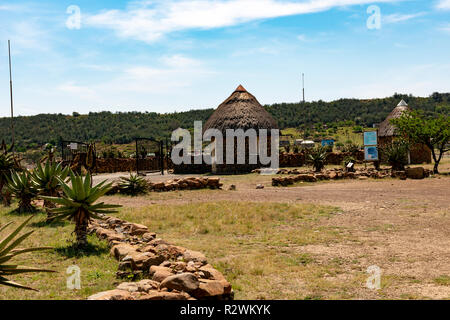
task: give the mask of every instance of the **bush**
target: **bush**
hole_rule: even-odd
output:
[[[409,145],[406,141],[402,140],[394,140],[392,143],[388,144],[381,148],[382,160],[388,163],[392,166],[392,170],[397,171],[401,171],[405,170],[405,165],[408,164],[408,157]]]
[[[311,164],[316,172],[319,172],[324,168],[326,159],[327,152],[326,154],[326,149],[322,147],[317,147],[319,148],[312,149],[308,155],[308,159],[307,162]]]
[[[145,194],[147,191],[147,184],[145,180],[137,175],[130,174],[130,177],[121,177],[121,182],[119,185],[120,192],[127,195],[136,196],[140,194]]]

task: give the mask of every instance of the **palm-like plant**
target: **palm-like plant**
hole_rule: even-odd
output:
[[[141,177],[137,175],[134,175],[130,173],[130,177],[120,177],[121,181],[119,185],[119,189],[121,193],[134,196],[141,194],[145,194],[147,191],[147,184],[145,180]]]
[[[326,160],[327,152],[326,154],[326,149],[322,147],[318,147],[318,148],[311,150],[309,154],[308,155],[308,161],[313,167],[316,172],[319,172],[324,168]]]
[[[37,272],[55,272],[50,270],[27,267],[7,264],[10,260],[19,255],[30,252],[49,249],[53,249],[50,247],[44,247],[21,249],[16,248],[35,231],[28,232],[17,238],[16,238],[20,232],[33,217],[33,216],[27,219],[16,229],[4,238],[0,243],[0,285],[8,286],[30,290],[35,290],[33,289],[10,280],[5,277],[18,274]],[[3,226],[0,226],[0,232],[6,229],[11,223],[9,223]]]
[[[70,186],[61,179],[57,177],[62,187],[63,193],[62,197],[56,197],[42,196],[43,200],[48,200],[60,205],[59,208],[49,209],[54,214],[53,219],[64,219],[73,220],[75,224],[75,230],[77,246],[81,248],[87,246],[87,230],[88,224],[92,217],[101,219],[100,214],[114,213],[117,210],[110,210],[121,206],[115,205],[109,205],[102,203],[95,204],[95,202],[109,191],[112,183],[106,184],[106,180],[93,187],[91,185],[91,175],[87,174],[86,176],[76,175],[70,170]]]
[[[43,167],[40,163],[34,170],[31,175],[33,180],[39,191],[39,195],[48,196],[58,196],[59,191],[61,190],[61,186],[58,178],[64,181],[67,177],[69,173],[69,167],[63,168],[62,164],[48,161]],[[48,200],[44,200],[44,206],[47,208],[51,208],[55,207],[54,203]],[[47,212],[50,214],[50,211]]]
[[[6,191],[5,188],[4,188],[8,181],[7,178],[10,177],[11,173],[15,168],[15,162],[13,156],[9,154],[5,153],[1,152],[3,153],[0,153],[0,199],[2,202],[4,206],[9,206],[10,200],[10,196],[9,198]]]
[[[36,208],[31,204],[32,200],[36,197],[38,193],[38,189],[32,178],[28,170],[19,173],[17,172],[12,172],[11,177],[7,177],[8,183],[8,188],[11,192],[19,201],[19,205],[16,211],[20,213],[29,213],[36,212]]]

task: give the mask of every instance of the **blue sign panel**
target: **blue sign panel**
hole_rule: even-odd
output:
[[[378,151],[377,147],[375,146],[366,146],[365,149],[365,160],[368,161],[377,161],[379,160]]]
[[[322,140],[322,145],[323,147],[330,146],[332,146],[330,147],[334,146],[334,144],[335,140],[330,139],[328,140]]]
[[[372,146],[377,145],[377,131],[367,131],[369,132],[364,132],[364,145],[367,146]]]

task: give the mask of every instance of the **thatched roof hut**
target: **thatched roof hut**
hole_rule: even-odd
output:
[[[245,130],[252,129],[258,130],[259,129],[278,129],[278,125],[274,119],[261,105],[253,95],[246,91],[246,89],[240,84],[237,89],[219,106],[205,124],[204,131],[211,129],[218,129],[225,135],[227,129],[241,129]]]
[[[400,118],[403,114],[405,112],[410,110],[406,102],[402,99],[395,109],[391,112],[385,120],[380,124],[378,132],[378,136],[381,137],[390,137],[395,136],[395,126],[390,123],[390,120]]]

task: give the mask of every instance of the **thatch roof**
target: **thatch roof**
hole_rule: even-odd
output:
[[[241,129],[245,130],[252,129],[278,129],[278,125],[274,119],[261,105],[253,95],[246,91],[246,90],[241,84],[232,94],[230,97],[223,102],[215,111],[207,121],[204,127],[204,131],[211,129],[218,129],[224,134],[226,133],[226,129]]]
[[[397,107],[391,112],[388,116],[380,125],[378,131],[378,136],[381,137],[385,137],[394,136],[395,134],[395,126],[393,126],[390,122],[391,119],[395,119],[400,118],[403,114],[405,112],[410,110],[407,104],[404,100],[401,100]]]

